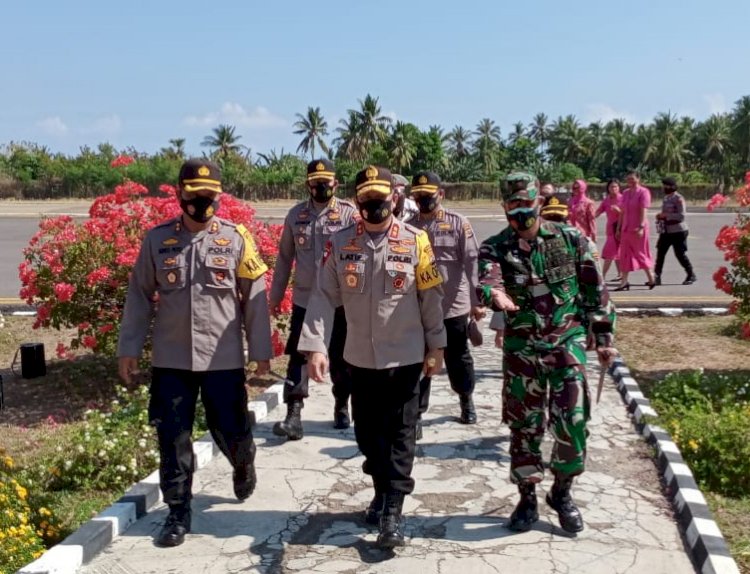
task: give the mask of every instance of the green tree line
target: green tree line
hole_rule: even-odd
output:
[[[511,169],[533,170],[542,180],[563,184],[581,177],[594,182],[622,176],[632,169],[640,172],[646,181],[656,181],[668,173],[684,184],[708,184],[719,187],[735,184],[750,166],[750,95],[740,98],[729,113],[715,114],[703,121],[662,111],[648,124],[634,124],[622,119],[584,124],[572,114],[552,120],[544,113],[536,114],[529,123],[517,122],[506,135],[492,118],[482,118],[475,127],[455,126],[450,130],[435,124],[424,130],[409,122],[395,121],[383,112],[379,99],[369,94],[335,126],[330,126],[318,106],[297,114],[292,132],[301,138],[295,153],[273,151],[253,154],[242,142],[233,125],[219,125],[201,141],[206,154],[222,164],[227,189],[246,199],[292,198],[304,181],[306,160],[323,155],[335,159],[340,182],[350,185],[356,172],[368,163],[380,164],[407,176],[420,170],[434,170],[447,182],[494,182]],[[13,142],[0,147],[0,197],[90,197],[106,193],[126,176],[155,190],[161,182],[175,182],[180,163],[185,159],[185,139],[176,138],[154,155],[131,149],[117,150],[105,142],[94,148],[83,147],[75,157],[51,152],[45,145]],[[109,163],[123,153],[137,160],[126,168],[112,169]]]

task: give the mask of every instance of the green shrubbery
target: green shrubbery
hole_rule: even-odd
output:
[[[750,495],[750,380],[747,373],[718,374],[694,371],[669,374],[653,391],[651,399],[663,425],[669,431],[701,486],[713,492],[734,497]]]

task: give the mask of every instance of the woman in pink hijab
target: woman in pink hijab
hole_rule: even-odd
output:
[[[622,213],[622,195],[620,192],[620,185],[618,180],[612,179],[607,183],[606,187],[607,195],[596,210],[595,215],[597,217],[604,213],[606,214],[606,240],[600,257],[604,260],[603,273],[605,279],[613,261],[618,275],[615,280],[620,282],[619,249],[619,241],[617,231],[618,224]]]
[[[573,193],[569,206],[569,220],[570,224],[578,228],[583,234],[594,242],[596,242],[596,228],[594,202],[586,195],[587,185],[584,180],[576,180],[573,185],[572,189]]]
[[[652,272],[653,262],[650,251],[649,228],[646,212],[651,203],[651,194],[649,189],[640,185],[640,177],[635,173],[630,173],[627,177],[627,186],[622,199],[622,217],[620,227],[620,238],[619,261],[622,276],[620,285],[614,291],[630,290],[628,279],[630,271],[644,270],[648,279],[647,285],[652,289],[655,285],[654,277]]]

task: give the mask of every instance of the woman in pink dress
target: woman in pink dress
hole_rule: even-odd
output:
[[[635,173],[630,173],[627,177],[627,188],[623,194],[622,203],[622,217],[620,227],[619,265],[622,276],[621,283],[614,291],[629,290],[630,286],[628,279],[629,273],[636,270],[645,270],[648,280],[647,284],[652,290],[655,285],[654,277],[652,272],[653,262],[650,251],[649,228],[646,212],[651,203],[651,194],[648,188],[641,186],[639,176]]]
[[[595,213],[595,217],[599,217],[602,213],[606,213],[606,240],[601,255],[604,262],[603,271],[604,279],[614,261],[617,271],[616,281],[620,281],[619,250],[619,241],[617,235],[617,229],[622,211],[622,196],[618,179],[613,179],[608,182],[606,187],[607,195],[601,203]]]
[[[577,227],[583,234],[594,242],[596,242],[596,227],[594,202],[586,195],[587,185],[584,180],[576,180],[572,188],[573,194],[569,204],[569,221],[571,225]]]

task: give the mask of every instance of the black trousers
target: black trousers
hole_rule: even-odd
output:
[[[683,232],[667,233],[660,234],[657,241],[657,258],[655,268],[655,275],[661,275],[663,268],[666,256],[670,248],[673,247],[676,258],[688,275],[693,273],[692,265],[686,254],[688,247],[687,248],[688,231]]]
[[[194,466],[193,444],[191,438],[197,400],[199,392],[205,408],[208,426],[214,440],[222,452],[234,467],[240,467],[254,460],[256,448],[254,443],[248,411],[244,369],[198,372],[154,367],[150,394],[149,413],[150,423],[156,428],[160,454],[160,485],[165,503],[171,506],[189,504],[192,497],[192,485]]]
[[[414,481],[411,477],[415,452],[419,397],[418,386],[423,363],[382,370],[367,369],[351,366],[352,382],[352,412],[355,425],[355,436],[359,448],[365,457],[364,472],[372,476],[375,491],[389,493],[401,492],[408,495],[414,490]]]
[[[468,346],[468,326],[469,318],[468,314],[443,320],[447,336],[447,344],[444,355],[445,364],[452,390],[459,394],[469,394],[473,393],[475,382],[474,362]],[[420,382],[420,398],[419,411],[420,415],[428,411],[431,385],[431,378],[423,377]]]
[[[298,352],[297,348],[305,316],[306,308],[294,305],[290,323],[290,331],[285,350],[289,358],[283,396],[284,402],[299,401],[303,400],[309,396],[309,390],[308,379],[305,371],[307,361],[306,356]],[[347,401],[351,393],[350,377],[348,367],[343,358],[347,329],[345,315],[343,307],[338,307],[335,312],[333,329],[328,350],[330,375],[333,385],[333,393],[336,398]]]

